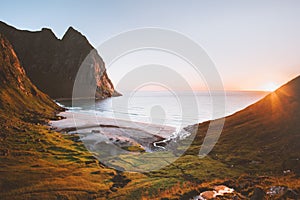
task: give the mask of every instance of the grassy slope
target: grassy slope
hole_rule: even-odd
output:
[[[109,181],[114,175],[115,171],[102,168],[89,153],[85,151],[84,147],[81,143],[73,142],[71,136],[64,135],[48,130],[43,126],[39,125],[33,125],[21,122],[17,119],[12,119],[10,123],[18,124],[19,130],[7,130],[8,136],[1,139],[1,152],[0,161],[1,169],[0,173],[1,177],[0,181],[1,194],[2,198],[11,199],[38,198],[55,199],[59,196],[72,197],[78,196],[82,199],[88,195],[98,197],[105,197],[106,192],[113,183]],[[73,139],[77,139],[73,135]]]
[[[205,159],[199,159],[197,155],[199,151],[208,127],[209,121],[196,126],[198,129],[195,140],[187,152],[174,163],[156,172],[148,173],[147,181],[140,179],[138,184],[129,184],[123,191],[128,190],[134,191],[128,195],[130,198],[147,197],[151,199],[159,199],[163,197],[173,199],[186,199],[206,189],[212,188],[214,184],[225,184],[234,188],[237,192],[240,198],[249,199],[256,187],[262,187],[265,191],[270,187],[279,185],[288,187],[300,194],[300,165],[299,161],[300,155],[300,128],[299,124],[300,112],[300,76],[293,80],[282,87],[275,92],[270,94],[260,101],[237,113],[226,118],[224,129],[218,142],[211,153]],[[284,170],[291,170],[289,174],[284,174]],[[122,196],[122,190],[115,196]],[[285,198],[280,195],[272,198]],[[141,189],[141,185],[150,189]]]
[[[55,115],[57,111],[61,110],[48,96],[40,92],[30,81],[27,77],[16,56],[11,46],[5,38],[0,35],[0,83],[0,172],[0,193],[1,199],[51,199],[76,197],[83,199],[90,197],[104,197],[113,183],[110,179],[117,173],[113,170],[103,168],[85,149],[81,143],[73,140],[78,140],[76,136],[63,135],[50,130],[44,124],[50,119],[56,119]]]
[[[268,95],[260,101],[237,113],[226,118],[224,128],[216,146],[210,154],[214,159],[220,160],[228,165],[232,165],[250,172],[255,173],[277,174],[281,175],[284,170],[291,170],[300,176],[300,126],[299,122],[300,116],[300,75],[276,91]],[[208,123],[199,124],[199,129],[194,144],[191,149],[190,153],[197,153],[203,138],[203,134],[207,128]]]
[[[0,190],[2,199],[47,198],[78,198],[82,199],[95,198],[114,198],[118,199],[123,198],[127,199],[138,198],[143,194],[149,197],[159,196],[160,191],[170,188],[181,182],[186,182],[190,175],[184,175],[178,167],[170,168],[155,174],[125,173],[119,176],[115,170],[105,168],[95,160],[79,141],[74,142],[75,138],[49,130],[46,126],[40,125],[44,123],[50,118],[55,118],[55,112],[60,109],[44,94],[39,91],[30,81],[26,76],[12,48],[5,39],[1,37],[1,53],[0,62],[1,66],[0,75],[1,86],[0,95],[0,161],[1,169]],[[215,163],[214,161],[200,161],[203,163],[199,167],[204,165],[209,167]],[[181,163],[184,167],[194,162],[192,156],[187,163]],[[145,185],[149,189],[142,189]],[[126,185],[129,179],[132,180]]]
[[[266,151],[268,156],[275,149],[283,156],[289,155],[298,156],[292,144],[288,150],[277,149],[288,142],[297,144],[297,141],[289,128],[295,120],[299,119],[297,115],[283,124],[278,124],[265,132],[261,132],[261,121],[257,121],[260,115],[268,118],[267,110],[261,108],[270,108],[268,103],[262,103],[257,111],[254,106],[228,118],[223,134],[213,153],[204,159],[199,159],[197,155],[203,136],[203,132],[206,128],[206,123],[201,124],[195,141],[188,152],[174,163],[158,171],[144,174],[136,173],[120,173],[104,167],[87,152],[76,136],[65,135],[53,131],[41,124],[54,117],[54,114],[58,109],[47,96],[41,93],[26,79],[22,80],[25,90],[21,89],[18,79],[21,74],[14,69],[20,67],[12,56],[10,60],[1,60],[1,73],[6,72],[1,76],[0,113],[0,187],[1,199],[143,199],[159,199],[163,198],[176,199],[186,199],[212,187],[216,184],[225,184],[233,188],[239,193],[240,197],[247,199],[256,187],[266,188],[275,185],[285,185],[299,192],[300,180],[292,174],[284,176],[280,173],[282,169],[276,165],[271,165],[273,158],[264,163],[258,163],[259,171],[254,167],[249,166],[249,162],[243,159],[258,160],[260,153],[253,144],[265,141],[264,145],[270,144]],[[274,129],[285,126],[285,140],[275,140],[269,141],[264,139]],[[280,122],[281,113],[274,112],[271,122],[263,122],[267,125]],[[282,109],[288,112],[297,110],[296,103],[289,101],[289,108]],[[289,115],[284,115],[284,119],[289,119]],[[260,134],[249,137],[254,132]],[[8,72],[14,75],[7,77]],[[269,170],[262,170],[267,166]],[[234,161],[235,167],[231,166]]]

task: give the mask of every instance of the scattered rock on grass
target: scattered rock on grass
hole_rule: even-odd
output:
[[[205,191],[201,193],[199,193],[201,194],[197,197],[193,199],[206,200],[213,199],[217,197],[218,196],[222,196],[226,194],[230,194],[234,192],[234,189],[228,187],[224,185],[219,185],[214,187],[214,190]]]
[[[251,197],[250,200],[263,200],[265,196],[265,193],[263,189],[256,187],[258,188],[255,188]]]
[[[213,191],[207,191],[203,192],[200,194],[198,199],[201,200],[207,200],[214,199],[216,196],[217,192],[212,190]]]

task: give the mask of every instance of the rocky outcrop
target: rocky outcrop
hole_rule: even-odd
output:
[[[9,42],[4,36],[0,34],[0,109],[1,121],[6,115],[14,116],[24,118],[26,114],[37,114],[41,113],[43,117],[44,116],[54,116],[55,112],[62,109],[53,102],[48,95],[45,94],[40,91],[34,86],[26,75],[25,71],[21,65],[19,61],[13,48]],[[5,124],[2,120],[1,125]]]
[[[84,36],[73,28],[71,27],[68,29],[62,39],[58,39],[50,29],[44,28],[40,31],[30,32],[32,31],[19,30],[0,21],[0,33],[4,34],[6,38],[10,41],[22,65],[23,65],[28,76],[35,85],[41,90],[49,95],[53,98],[71,98],[74,83],[78,70],[89,53],[90,56],[89,61],[91,62],[89,66],[89,77],[91,77],[90,83],[92,88],[96,88],[95,95],[96,98],[103,98],[113,96],[118,94],[114,89],[113,85],[107,75],[104,62],[97,52]]]

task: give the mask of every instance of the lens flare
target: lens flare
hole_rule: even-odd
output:
[[[279,86],[276,84],[272,82],[268,83],[263,87],[264,92],[265,91],[267,91],[272,92],[276,90]]]

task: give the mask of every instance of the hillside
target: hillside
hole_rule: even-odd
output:
[[[159,195],[170,199],[189,199],[196,196],[205,191],[212,191],[215,186],[221,184],[234,189],[235,193],[213,199],[249,199],[253,200],[274,199],[300,199],[300,126],[299,122],[300,116],[300,76],[298,76],[275,91],[269,94],[261,100],[238,112],[225,118],[224,128],[218,141],[211,152],[205,157],[200,159],[198,155],[209,125],[209,121],[188,127],[185,129],[196,133],[194,141],[185,153],[177,160],[173,163],[157,172],[150,173],[150,177],[159,182],[156,178],[157,176],[161,182],[165,181],[165,185],[171,185],[166,182],[176,181],[181,182],[180,186],[174,185]]]
[[[184,154],[174,162],[168,162],[168,154],[162,155],[152,153],[153,157],[161,156],[161,163],[169,163],[167,166],[159,170],[145,173],[146,177],[132,179],[130,183],[116,192],[111,194],[110,199],[190,199],[206,191],[211,191],[215,186],[224,185],[234,189],[234,193],[215,199],[250,199],[254,200],[271,199],[299,199],[300,194],[299,163],[300,153],[299,123],[299,107],[300,77],[297,77],[283,86],[275,92],[271,93],[256,103],[230,116],[226,117],[225,125],[220,138],[215,146],[208,156],[201,158],[198,156],[209,122],[206,122],[188,127],[187,130],[197,130],[195,138],[192,144]],[[138,155],[119,157],[114,160],[114,165],[122,165],[124,162],[136,167],[140,166],[147,167],[153,163],[140,162],[136,159]],[[177,151],[181,151],[180,145]],[[182,144],[186,143],[183,139]]]
[[[109,181],[115,174],[114,170],[106,169],[101,166],[85,149],[82,143],[78,142],[78,136],[74,135],[64,135],[51,130],[44,124],[50,119],[57,119],[56,113],[64,109],[57,106],[50,98],[35,87],[28,78],[15,53],[12,47],[6,39],[0,33],[0,169],[0,199],[63,199],[74,198],[87,199],[92,197],[104,197],[113,183]],[[106,181],[105,185],[102,181]]]
[[[2,119],[10,116],[22,118],[29,118],[25,120],[32,120],[36,114],[40,118],[45,118],[54,117],[56,112],[63,109],[58,107],[47,95],[39,91],[31,82],[27,76],[22,66],[21,66],[14,50],[8,41],[4,36],[0,34],[0,54],[1,52],[0,61],[1,66],[0,71],[0,111],[2,115]],[[0,123],[2,125],[4,123]]]
[[[60,109],[49,97],[38,90],[27,77],[12,47],[7,40],[0,36],[0,150],[0,199],[131,199],[190,199],[198,195],[202,192],[211,190],[220,185],[225,185],[234,189],[234,193],[226,195],[218,199],[248,199],[259,200],[265,197],[272,199],[299,199],[300,189],[299,168],[299,127],[298,123],[299,115],[299,76],[275,92],[269,95],[260,101],[237,113],[226,118],[225,127],[220,139],[214,149],[207,157],[200,159],[198,154],[208,122],[200,124],[196,139],[187,152],[174,162],[159,170],[146,173],[120,172],[104,166],[89,153],[76,134],[65,134],[57,132],[44,125],[50,118],[55,119],[54,114]],[[278,194],[270,195],[265,193],[270,192],[272,188],[279,190]],[[132,155],[132,161],[133,165],[136,155]],[[121,161],[122,157],[115,161]]]
[[[79,68],[87,55],[91,52],[91,58],[87,61],[92,63],[87,67],[94,66],[84,76],[90,77],[90,84],[93,89],[93,85],[97,85],[95,97],[99,99],[119,94],[114,89],[113,85],[106,73],[105,64],[102,59],[94,48],[83,35],[72,27],[68,29],[62,39],[58,39],[50,29],[44,28],[40,31],[33,32],[24,30],[19,30],[0,21],[0,34],[2,32],[12,45],[21,63],[30,79],[39,89],[53,98],[71,98],[72,96],[73,85]]]
[[[245,109],[230,116],[226,117],[223,131],[215,147],[209,155],[215,159],[221,161],[229,166],[237,168],[242,168],[251,173],[268,173],[283,174],[284,171],[289,170],[300,175],[300,126],[299,122],[300,116],[300,75],[275,91],[271,93],[261,100]],[[198,152],[203,140],[205,132],[208,126],[208,122],[197,125],[198,131],[194,143],[188,152],[194,154]]]

